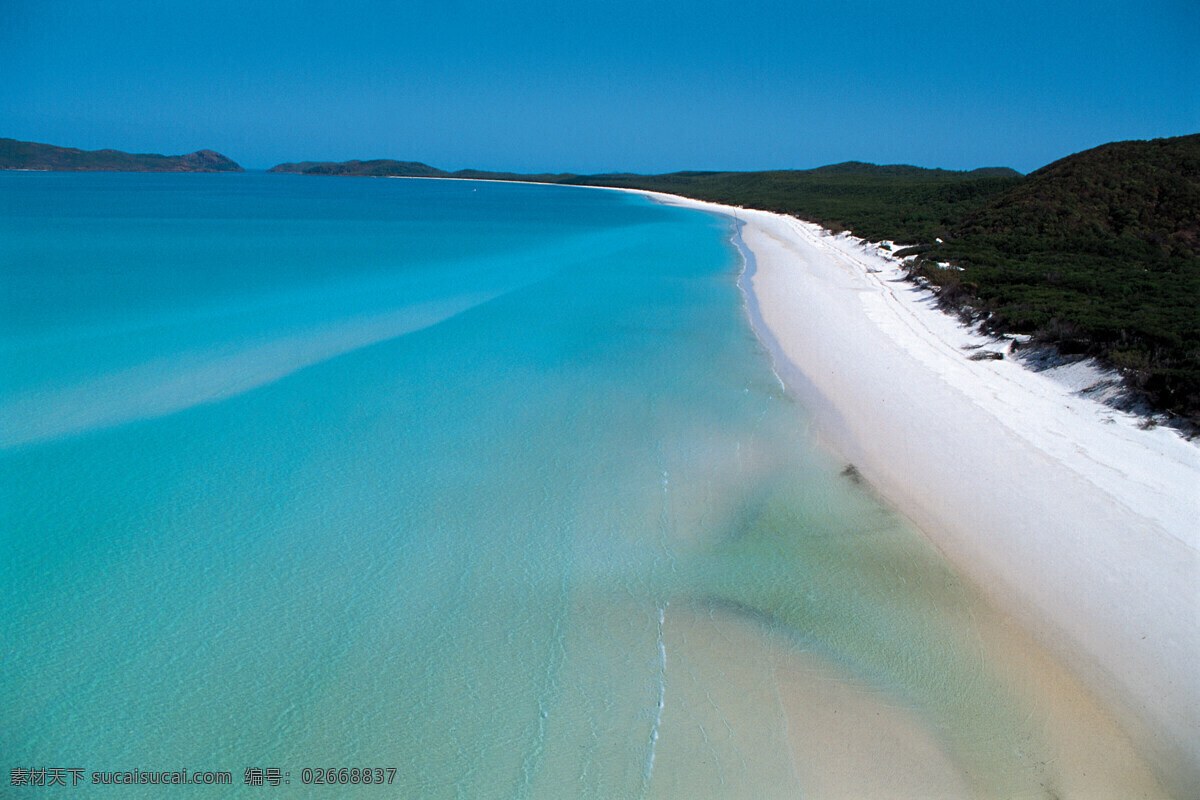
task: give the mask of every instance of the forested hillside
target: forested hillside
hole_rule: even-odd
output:
[[[1200,419],[1200,135],[1168,139],[1110,144],[1063,159],[1033,173],[982,207],[967,211],[943,239],[908,251],[925,260],[918,268],[921,274],[944,287],[942,293],[949,304],[969,307],[992,328],[1030,333],[1070,353],[1091,353],[1122,369],[1133,388],[1143,391],[1159,407]],[[930,260],[960,265],[963,271],[938,269]]]
[[[874,241],[893,240],[913,245],[897,254],[911,258],[912,273],[938,286],[943,303],[994,331],[1026,333],[1069,354],[1088,354],[1121,369],[1131,387],[1154,405],[1200,424],[1200,133],[1196,136],[1112,143],[1065,158],[1023,177],[1009,171],[989,169],[963,173],[850,163],[801,172],[729,173],[681,173],[657,176],[612,175],[577,178],[571,182],[642,188],[791,214]]]
[[[794,215],[837,231],[852,230],[855,235],[876,241],[888,239],[906,242],[933,241],[969,209],[982,208],[989,199],[1020,182],[1021,174],[1005,168],[988,168],[967,172],[926,169],[902,165],[881,166],[854,162],[802,171],[740,172],[687,172],[653,176],[625,175],[580,176],[564,182],[648,189],[722,203],[756,208]]]

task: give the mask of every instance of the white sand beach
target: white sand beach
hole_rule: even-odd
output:
[[[1140,420],[1080,395],[1070,381],[1026,368],[1012,359],[972,361],[979,348],[1006,353],[1009,344],[976,334],[936,308],[929,292],[904,281],[898,261],[876,246],[785,216],[645,193],[663,202],[733,215],[745,223],[741,237],[753,257],[742,280],[755,330],[771,352],[779,378],[815,413],[820,438],[858,471],[893,507],[913,521],[998,610],[1044,647],[1110,711],[1171,795],[1183,796],[1200,784],[1200,555],[1200,448],[1167,428],[1143,429]],[[1090,712],[1061,723],[1060,739],[1086,737]],[[1032,688],[1047,704],[1078,705],[1061,697],[1061,685]],[[1111,777],[1096,777],[1092,788],[1110,789]],[[1089,796],[1083,782],[1075,796]]]

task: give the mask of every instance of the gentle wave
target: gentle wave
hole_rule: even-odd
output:
[[[662,725],[662,718],[665,705],[667,660],[664,634],[665,622],[665,604],[658,606],[657,645],[659,658],[657,667],[658,671],[656,678],[658,693],[654,721],[651,729],[646,760],[643,767],[640,797],[648,797],[649,785],[653,775],[657,743]]]

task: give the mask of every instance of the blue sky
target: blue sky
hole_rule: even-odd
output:
[[[457,168],[571,172],[807,168],[851,159],[958,169],[1004,164],[1025,171],[1106,141],[1200,133],[1200,4],[1193,0],[1031,0],[904,3],[887,0],[848,2],[558,0],[316,1],[0,0],[0,136],[92,149],[103,147],[173,154],[213,148],[254,169],[283,161],[389,157]]]

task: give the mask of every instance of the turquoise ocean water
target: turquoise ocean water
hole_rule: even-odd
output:
[[[733,221],[610,191],[509,184],[284,176],[0,173],[0,489],[0,750],[6,767],[231,771],[233,788],[175,787],[170,796],[405,797],[759,797],[803,795],[805,780],[789,745],[789,720],[773,682],[779,659],[803,650],[915,711],[975,781],[1022,780],[1012,753],[1037,747],[1022,710],[980,664],[966,591],[920,538],[811,445],[805,412],[784,393],[747,321]],[[304,768],[394,768],[393,787],[304,785]],[[161,787],[79,787],[70,796],[160,797]],[[246,768],[279,768],[291,783],[278,789],[243,786]],[[719,643],[740,636],[754,645],[726,664]]]

